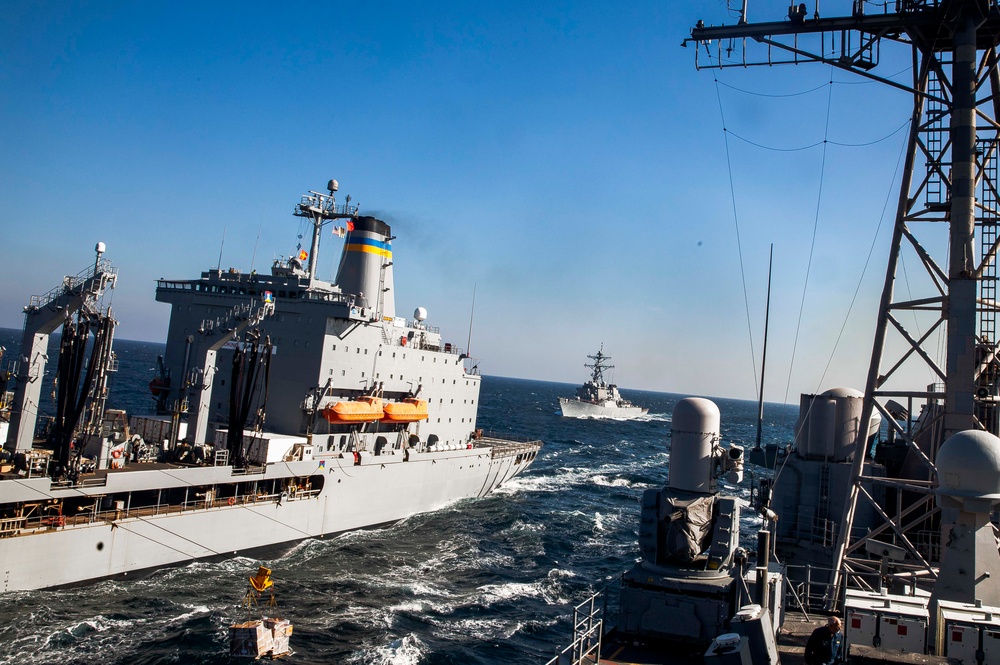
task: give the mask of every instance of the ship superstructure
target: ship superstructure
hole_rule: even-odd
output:
[[[824,16],[803,4],[790,7],[785,21],[749,23],[744,2],[737,25],[712,27],[699,24],[691,32],[699,68],[819,62],[910,93],[913,100],[906,159],[865,393],[804,395],[795,444],[765,496],[779,516],[776,546],[781,557],[792,564],[828,563],[829,575],[818,574],[804,589],[814,604],[845,614],[848,645],[890,652],[899,649],[952,657],[975,641],[973,651],[998,651],[989,617],[1000,609],[1000,586],[993,575],[998,559],[994,528],[984,516],[992,511],[1000,483],[994,458],[1000,456],[1000,388],[996,330],[998,125],[995,101],[1000,91],[997,51],[1000,39],[1000,5],[994,0],[904,0],[877,9],[865,2],[853,2],[849,16]],[[901,45],[911,66],[909,82],[902,83],[878,71],[888,47]],[[895,283],[903,260],[914,257],[924,271],[919,280],[907,275],[905,290]],[[922,369],[937,380],[918,388],[908,384],[907,370]],[[880,418],[889,436],[876,437]]]
[[[648,413],[648,409],[637,406],[621,396],[617,386],[606,382],[604,378],[604,372],[615,367],[607,363],[611,358],[603,354],[603,343],[598,353],[587,356],[594,362],[583,365],[592,370],[591,378],[578,388],[573,398],[559,397],[561,414],[566,417],[589,418],[612,418],[625,419],[638,417]]]
[[[102,412],[92,433],[68,422],[72,450],[84,450],[76,464],[57,465],[46,452],[32,446],[33,418],[23,418],[6,439],[15,467],[0,479],[0,591],[61,586],[189,561],[266,549],[311,537],[393,522],[461,498],[482,496],[528,466],[541,446],[539,441],[516,442],[484,436],[476,422],[481,376],[462,350],[445,341],[420,307],[409,321],[395,315],[391,229],[386,223],[335,200],[336,181],[329,182],[328,193],[308,192],[294,210],[314,227],[311,249],[274,262],[269,275],[214,269],[193,280],[158,280],[156,298],[173,306],[160,374],[150,385],[162,414],[125,418],[120,412]],[[335,283],[316,278],[320,231],[332,223],[344,243]],[[45,372],[29,310],[22,361],[25,386]],[[65,300],[79,284],[68,280],[57,290]]]
[[[747,0],[730,7],[738,19],[729,25],[710,26],[699,20],[684,45],[692,45],[697,67],[707,69],[822,63],[911,94],[909,138],[865,391],[837,389],[803,397],[794,444],[780,455],[775,477],[763,480],[755,505],[765,516],[776,515],[774,548],[786,566],[791,598],[802,609],[843,615],[845,653],[883,662],[912,662],[926,654],[953,662],[1000,663],[1000,593],[996,511],[1000,495],[1000,362],[997,343],[998,165],[1000,133],[996,100],[1000,97],[1000,4],[995,0],[901,0],[893,3],[851,2],[849,15],[829,15],[830,4],[790,3],[785,17],[754,23],[749,20]],[[735,642],[719,637],[725,653],[705,651],[704,662],[776,662],[772,657],[740,661]],[[931,383],[913,386],[913,377],[932,376]],[[902,272],[905,258],[923,271]],[[890,59],[885,54],[900,47],[902,58]],[[673,657],[651,662],[682,662]]]

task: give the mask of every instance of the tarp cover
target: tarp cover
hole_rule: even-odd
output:
[[[715,496],[693,495],[686,493],[662,492],[659,502],[659,516],[657,527],[659,534],[659,554],[666,559],[689,564],[704,551],[706,539],[711,532]]]

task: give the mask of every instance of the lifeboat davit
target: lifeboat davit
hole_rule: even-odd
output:
[[[376,421],[382,419],[384,415],[382,399],[378,397],[364,396],[353,400],[337,402],[327,406],[322,413],[326,420],[331,423],[355,423]]]
[[[389,402],[384,405],[384,413],[382,420],[388,422],[401,422],[405,423],[426,420],[428,417],[428,404],[426,400],[411,398],[406,398],[401,402]]]

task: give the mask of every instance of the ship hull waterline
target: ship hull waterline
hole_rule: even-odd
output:
[[[563,417],[588,418],[632,419],[648,414],[648,409],[636,406],[620,407],[616,405],[606,406],[569,398],[559,398],[561,412]]]
[[[432,511],[457,500],[483,496],[528,467],[530,461],[514,454],[493,458],[489,447],[435,452],[407,452],[408,462],[402,454],[366,457],[363,464],[356,467],[350,457],[302,461],[276,463],[257,476],[261,479],[299,478],[322,473],[325,481],[322,490],[260,502],[237,502],[152,515],[132,516],[125,510],[119,518],[48,528],[0,539],[0,592],[21,591],[72,586],[104,579],[142,573],[203,559],[217,559],[287,546],[301,540],[390,524],[414,515]],[[52,489],[50,498],[57,499],[68,490]],[[213,467],[215,471],[232,473],[232,467]],[[173,477],[183,477],[185,469],[172,470]],[[253,481],[254,475],[239,475],[240,481]]]

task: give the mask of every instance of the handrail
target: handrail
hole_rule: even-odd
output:
[[[598,599],[605,600],[605,589],[594,593],[588,598],[574,607],[573,622],[573,641],[549,661],[546,665],[594,665],[598,663],[601,649],[607,610],[604,602],[598,603]]]
[[[207,502],[203,499],[195,499],[180,503],[166,504],[89,512],[73,515],[51,515],[0,519],[0,537],[6,537],[31,534],[43,530],[54,530],[103,522],[112,523],[125,519],[184,513],[192,511],[240,507],[249,507],[257,504],[304,500],[316,497],[321,493],[320,489],[299,489],[295,493],[247,494],[231,497],[217,497]],[[230,499],[234,499],[233,504],[229,503]]]
[[[77,288],[96,275],[98,271],[116,276],[118,271],[107,258],[99,258],[95,264],[89,266],[75,275],[66,276],[60,285],[51,289],[46,293],[40,296],[30,296],[28,309],[39,309],[49,304],[60,296]]]

